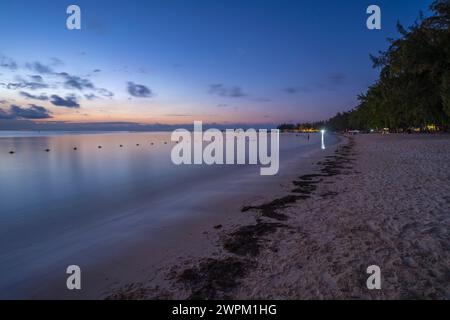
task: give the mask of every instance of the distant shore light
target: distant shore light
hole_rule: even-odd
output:
[[[326,149],[324,141],[324,135],[326,131],[325,129],[322,129],[320,130],[321,134],[321,149],[324,150]]]

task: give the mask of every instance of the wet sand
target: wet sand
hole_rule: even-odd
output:
[[[315,162],[308,172],[298,172],[298,178],[285,186],[285,193],[242,205],[240,213],[233,216],[233,221],[204,230],[211,247],[200,254],[178,256],[174,261],[161,267],[143,280],[113,286],[100,298],[113,299],[384,299],[450,299],[450,197],[450,135],[361,135],[349,138],[324,158]],[[381,269],[382,290],[368,290],[366,286],[366,267],[377,264]]]

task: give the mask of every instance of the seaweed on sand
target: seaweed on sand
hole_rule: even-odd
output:
[[[273,233],[280,227],[286,227],[286,225],[279,223],[273,223],[258,221],[258,223],[253,225],[246,225],[239,228],[235,231],[230,234],[228,238],[224,241],[223,245],[224,249],[232,253],[242,256],[250,256],[254,257],[259,255],[261,244],[263,240],[262,237],[268,234]]]
[[[291,204],[302,198],[301,196],[295,195],[288,195],[281,198],[276,199],[258,206],[246,206],[241,209],[242,212],[246,212],[252,210],[259,210],[262,216],[270,218],[281,221],[286,221],[288,217],[284,214],[278,212],[278,210],[287,208]]]
[[[233,257],[227,257],[223,259],[206,259],[200,262],[198,266],[186,269],[177,277],[177,280],[186,286],[191,290],[191,294],[188,299],[196,300],[213,299],[230,299],[229,293],[239,285],[239,279],[243,278],[255,265],[253,261],[246,259],[241,259]]]

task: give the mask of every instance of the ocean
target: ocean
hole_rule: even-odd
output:
[[[184,219],[200,214],[220,214],[220,210],[210,210],[208,206],[217,199],[229,199],[231,203],[269,192],[283,177],[286,168],[293,163],[298,163],[309,152],[321,150],[320,134],[311,134],[311,140],[306,140],[306,134],[280,134],[280,170],[278,176],[260,176],[259,165],[175,165],[171,162],[170,153],[174,143],[170,141],[170,132],[103,132],[97,133],[75,132],[0,132],[0,297],[24,297],[29,295],[30,283],[38,286],[39,279],[50,279],[52,272],[66,273],[64,267],[72,264],[93,265],[105,256],[113,254],[133,238],[145,234],[151,243],[153,230],[160,230],[164,226],[180,223]],[[334,145],[339,139],[333,135],[326,133],[325,145]]]

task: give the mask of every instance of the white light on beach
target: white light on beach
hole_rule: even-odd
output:
[[[323,129],[319,132],[321,132],[321,149],[323,149],[324,151],[325,147],[324,138],[325,130]]]

